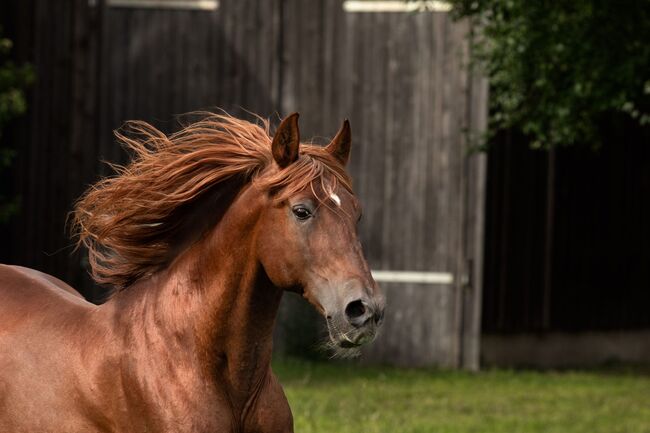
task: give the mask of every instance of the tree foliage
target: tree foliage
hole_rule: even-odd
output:
[[[30,85],[34,78],[32,68],[28,65],[17,65],[9,59],[12,43],[10,39],[3,37],[0,28],[0,174],[7,169],[15,155],[15,150],[2,141],[2,131],[12,119],[24,113],[27,108],[24,90]],[[4,221],[16,210],[17,204],[16,199],[7,199],[4,187],[0,191],[0,222]]]
[[[650,0],[565,0],[543,1],[517,0],[451,0],[455,17],[469,17],[482,30],[474,45],[475,57],[490,80],[490,121],[489,132],[494,133],[505,128],[517,128],[529,137],[533,147],[548,147],[577,144],[599,145],[598,132],[600,123],[618,113],[635,119],[640,125],[650,125]]]

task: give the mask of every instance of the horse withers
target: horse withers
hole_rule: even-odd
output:
[[[130,164],[92,186],[76,204],[73,225],[79,244],[87,247],[94,280],[115,289],[103,305],[93,305],[60,280],[32,269],[0,265],[0,432],[292,432],[292,416],[280,384],[271,371],[272,330],[283,290],[300,292],[327,320],[331,346],[343,354],[357,353],[359,346],[372,340],[383,317],[384,301],[363,256],[355,228],[361,212],[345,168],[350,152],[351,136],[347,121],[327,147],[300,144],[297,113],[284,118],[271,140],[268,122],[254,124],[225,115],[204,113],[201,119],[168,136],[143,122],[131,122],[116,136],[134,156]]]

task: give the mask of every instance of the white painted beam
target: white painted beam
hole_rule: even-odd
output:
[[[213,11],[219,8],[219,0],[107,0],[107,5],[111,7],[126,8],[139,8],[162,9],[195,10]]]
[[[454,282],[454,278],[453,274],[445,272],[428,272],[406,271],[373,270],[372,275],[377,282],[396,283],[434,284],[451,284]]]
[[[343,4],[344,11],[357,13],[364,12],[427,12],[449,12],[452,7],[448,2],[431,0],[413,1],[398,0],[396,1],[377,1],[355,0],[346,0]]]

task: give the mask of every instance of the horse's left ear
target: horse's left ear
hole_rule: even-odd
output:
[[[351,147],[351,134],[349,122],[347,118],[338,132],[325,149],[344,165],[347,164],[349,158]]]
[[[272,154],[274,159],[280,168],[284,168],[297,160],[299,156],[299,151],[300,137],[298,125],[299,113],[293,113],[282,120],[275,133],[272,143]]]

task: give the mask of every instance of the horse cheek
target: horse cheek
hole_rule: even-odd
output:
[[[302,266],[298,257],[296,257],[296,248],[295,241],[289,238],[284,230],[274,232],[278,235],[265,240],[260,248],[260,256],[261,263],[267,275],[273,284],[278,287],[287,289],[299,284],[299,270]]]

